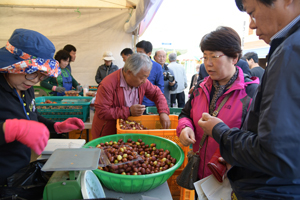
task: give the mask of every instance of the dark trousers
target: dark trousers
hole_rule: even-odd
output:
[[[174,94],[171,94],[171,106],[172,108],[174,104],[175,106],[176,100],[177,99],[178,104],[178,108],[183,108],[185,104],[185,95],[184,90],[183,92]]]

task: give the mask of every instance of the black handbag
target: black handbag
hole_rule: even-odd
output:
[[[191,190],[195,190],[194,183],[195,182],[198,180],[198,172],[200,160],[199,153],[207,137],[207,134],[203,134],[203,136],[201,140],[199,145],[199,149],[197,152],[193,152],[193,150],[189,151],[187,156],[188,158],[188,162],[187,164],[181,173],[176,179],[177,184],[182,187]],[[216,117],[218,114],[220,110],[229,98],[230,96],[230,94],[228,94],[222,101],[218,108],[213,112],[212,116]]]

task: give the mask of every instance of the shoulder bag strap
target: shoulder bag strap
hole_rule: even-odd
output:
[[[216,117],[221,109],[225,104],[231,95],[231,93],[229,93],[222,101],[220,105],[218,107],[213,113],[212,116]],[[197,153],[200,152],[201,147],[202,148],[205,141],[208,135],[204,133],[199,145],[199,151],[198,149]]]

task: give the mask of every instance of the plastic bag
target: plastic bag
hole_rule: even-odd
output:
[[[7,178],[7,186],[0,186],[0,196],[1,198],[6,197],[18,197],[29,200],[42,199],[44,188],[51,176],[53,172],[45,172],[41,171],[41,169],[47,160],[39,160],[37,161],[31,162],[31,163],[17,172],[11,176]]]

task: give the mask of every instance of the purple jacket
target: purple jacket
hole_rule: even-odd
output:
[[[245,78],[243,72],[241,68],[237,67],[239,71],[238,76],[236,80],[228,90],[217,100],[216,109],[228,93],[232,93],[230,97],[225,104],[221,109],[217,117],[223,120],[230,128],[235,127],[240,128],[252,101],[252,96],[256,90],[259,80],[257,77]],[[189,100],[186,104],[184,108],[179,116],[179,120],[177,130],[177,135],[180,136],[181,130],[187,126],[193,129],[195,133],[196,142],[193,146],[193,151],[196,152],[199,148],[199,144],[201,139],[203,135],[203,130],[198,126],[198,122],[201,117],[203,112],[209,113],[210,98],[210,94],[213,84],[212,80],[209,76],[205,78],[193,92]],[[201,160],[199,165],[198,178],[201,179],[211,174],[210,170],[208,169],[207,164],[216,150],[219,146],[217,142],[212,138],[208,137],[202,148],[200,152],[200,156]]]

